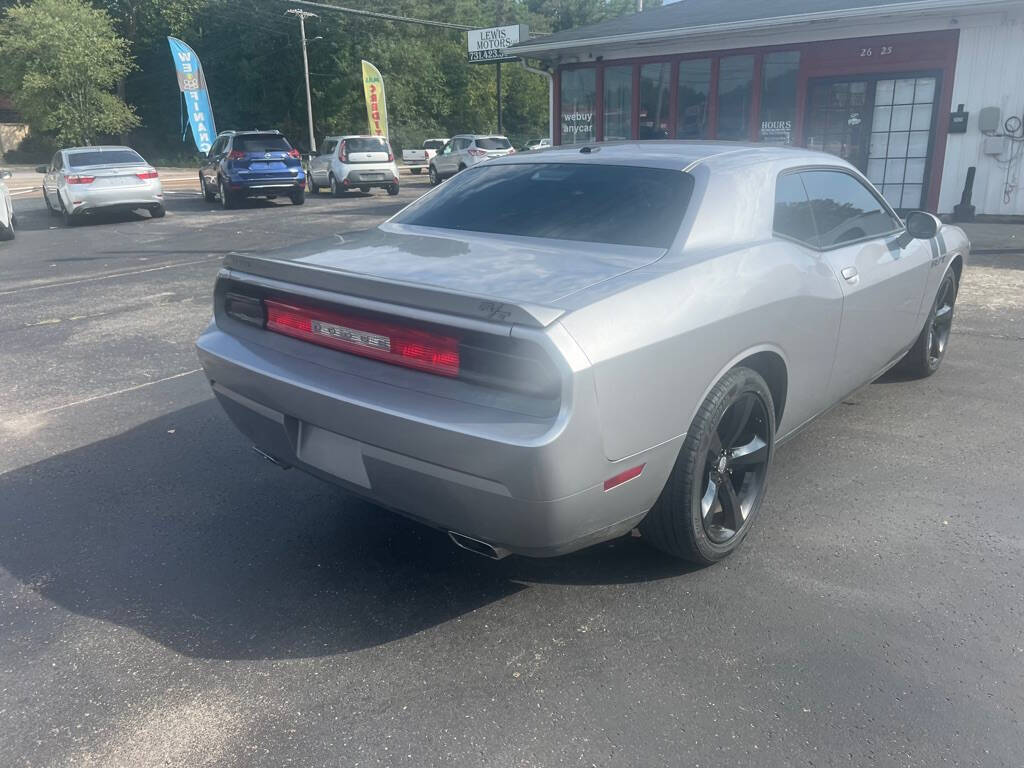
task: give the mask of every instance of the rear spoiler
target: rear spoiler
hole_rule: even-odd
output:
[[[224,257],[224,267],[229,270],[301,286],[404,306],[487,321],[544,328],[564,314],[564,310],[541,305],[510,302],[497,297],[449,291],[419,284],[380,278],[288,260],[231,252]],[[231,275],[244,281],[244,274]]]

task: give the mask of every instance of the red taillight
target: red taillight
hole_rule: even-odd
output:
[[[95,176],[77,175],[71,175],[66,178],[68,184],[90,184],[95,180]]]
[[[229,153],[228,158],[230,160],[238,160],[245,159],[246,155],[246,152],[238,150],[233,150]]]
[[[300,154],[298,150],[295,148],[291,148],[288,153],[288,156],[294,158],[300,158]]]
[[[393,150],[392,150],[389,145],[388,150],[388,154],[387,161],[391,163],[394,159],[394,155]]]
[[[348,156],[346,143],[343,139],[339,145],[338,153],[338,157],[340,161],[344,162],[348,162]]]
[[[418,370],[451,377],[458,376],[460,365],[459,342],[457,338],[387,322],[266,299],[264,303],[267,311],[266,329],[326,347]]]
[[[156,170],[148,170],[148,171],[136,174],[137,178],[145,180],[148,179],[158,178],[159,174]]]
[[[473,156],[483,156],[487,155],[486,150],[479,149],[475,148],[468,149],[469,154]]]
[[[637,477],[642,474],[645,464],[640,465],[626,470],[604,481],[603,488],[607,491]]]

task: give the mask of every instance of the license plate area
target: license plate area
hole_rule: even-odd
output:
[[[297,443],[297,455],[299,460],[333,476],[365,488],[371,488],[363,457],[361,444],[354,440],[304,422],[300,422]]]

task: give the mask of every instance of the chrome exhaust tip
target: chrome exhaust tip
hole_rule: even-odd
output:
[[[291,465],[266,452],[254,445],[251,447],[252,451],[262,458],[278,467],[282,469],[290,469]]]
[[[496,547],[483,541],[452,531],[447,531],[450,538],[458,547],[493,560],[499,560],[508,556],[510,552],[504,548]]]

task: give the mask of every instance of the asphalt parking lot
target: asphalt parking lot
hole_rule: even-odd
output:
[[[628,537],[559,559],[488,561],[454,548],[444,536],[361,502],[315,479],[259,461],[212,400],[191,345],[209,318],[212,281],[224,252],[257,249],[373,225],[427,189],[424,179],[411,177],[399,197],[310,198],[301,209],[279,200],[224,212],[182,185],[169,192],[166,219],[131,214],[65,230],[36,196],[16,198],[18,240],[0,245],[0,766],[916,766],[1019,766],[1024,764],[1024,487],[1020,443],[1024,428],[1024,253],[1009,236],[1023,228],[978,227],[985,244],[966,272],[949,354],[937,375],[921,383],[888,378],[863,389],[778,451],[760,520],[737,555],[713,568],[692,571]]]

